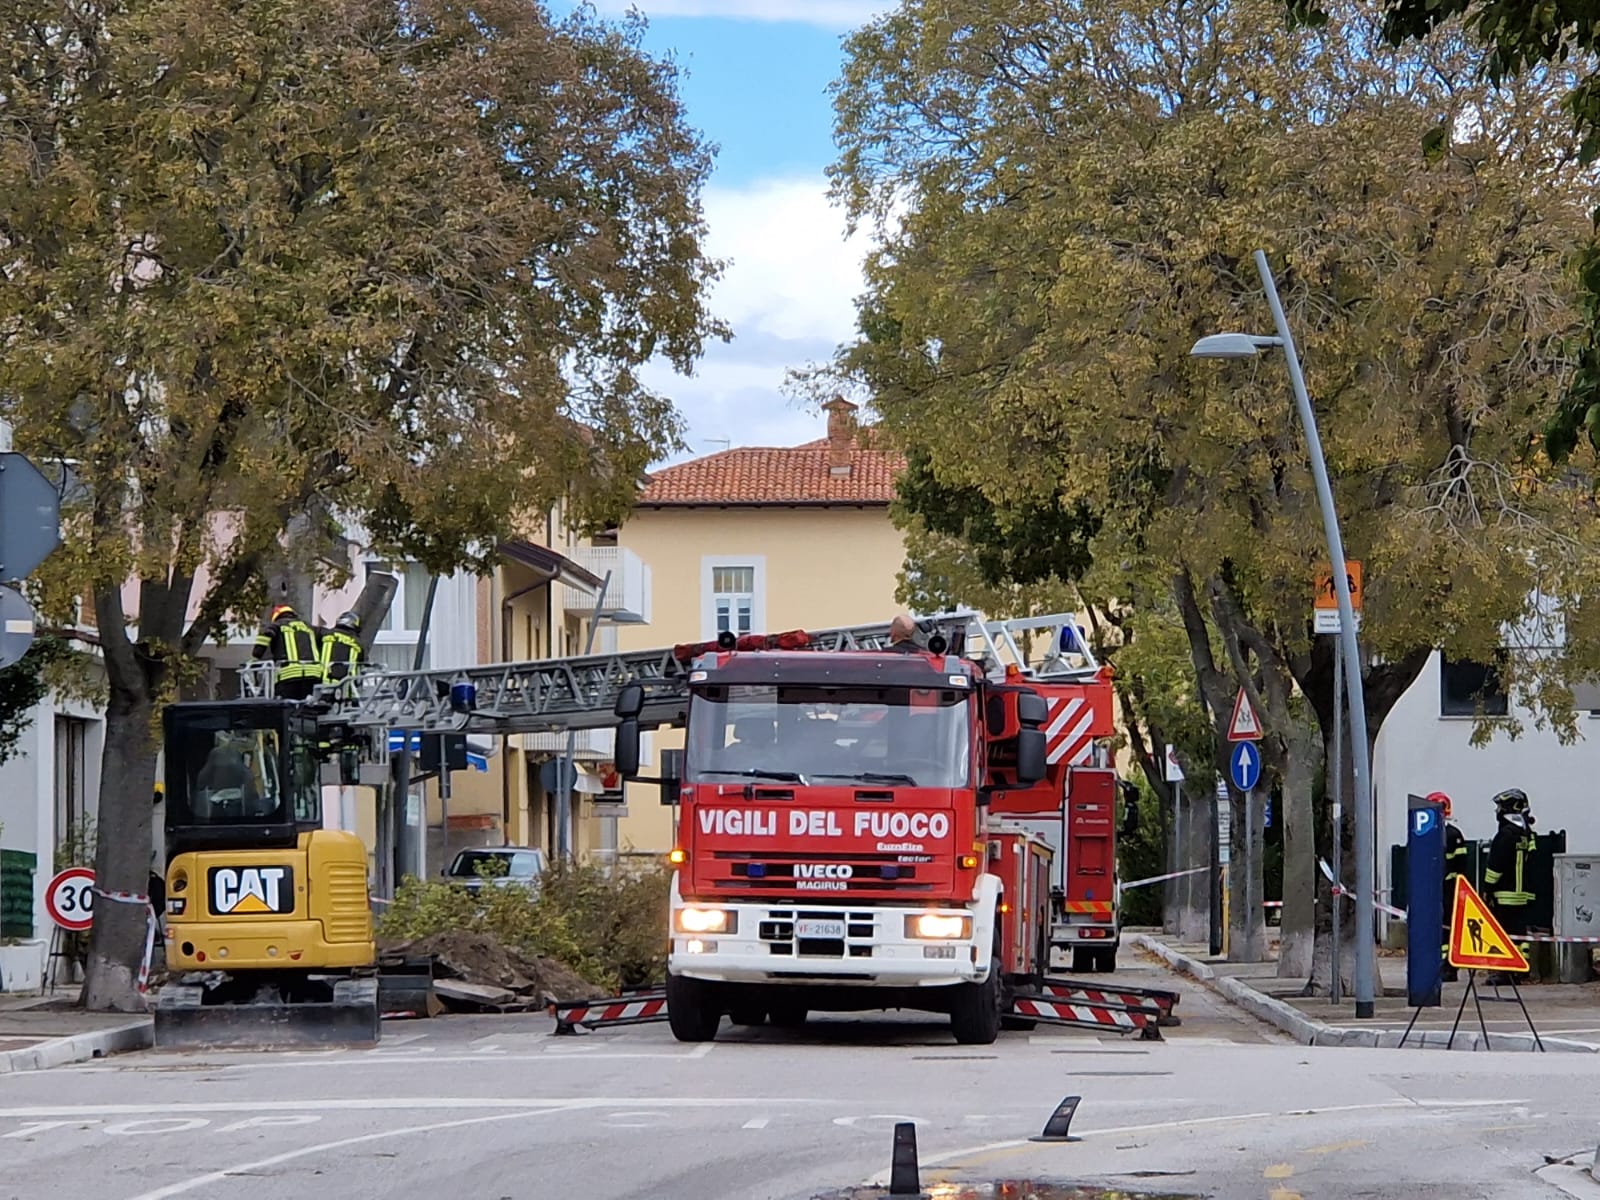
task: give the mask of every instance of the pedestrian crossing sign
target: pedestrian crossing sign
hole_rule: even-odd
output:
[[[1504,972],[1528,972],[1530,968],[1528,961],[1476,891],[1463,876],[1457,876],[1450,930],[1448,961],[1454,968],[1483,969]]]

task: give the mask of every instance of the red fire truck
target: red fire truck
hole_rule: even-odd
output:
[[[725,1013],[737,1024],[801,1024],[809,1012],[904,1008],[948,1013],[958,1042],[989,1044],[1003,1025],[1030,1025],[1018,997],[1045,995],[1051,948],[1058,941],[1102,967],[1116,953],[1114,778],[1104,766],[1085,765],[1082,751],[1113,732],[1109,672],[1090,668],[1049,681],[1017,658],[965,653],[965,621],[929,635],[925,649],[843,648],[800,632],[732,637],[675,648],[687,672],[685,698],[667,715],[647,682],[626,685],[617,700],[616,765],[624,778],[638,779],[643,724],[687,724],[682,763],[656,780],[677,810],[666,1009],[680,1041],[711,1041]]]

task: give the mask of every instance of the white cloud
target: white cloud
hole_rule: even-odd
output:
[[[893,6],[890,0],[596,0],[596,8],[603,12],[624,13],[635,6],[648,17],[718,17],[748,20],[801,22],[832,28],[851,28],[863,24]]]
[[[692,378],[679,377],[664,367],[649,371],[648,383],[672,397],[690,425],[689,441],[696,455],[721,449],[712,439],[726,439],[734,445],[786,445],[821,437],[823,422],[780,391],[788,369],[825,359],[854,333],[854,300],[864,288],[861,263],[870,243],[864,233],[845,240],[843,212],[828,203],[825,180],[819,176],[760,181],[742,188],[710,187],[703,196],[708,226],[707,253],[729,264],[710,296],[711,310],[734,329],[731,343],[711,345]]]
[[[704,197],[710,256],[732,261],[712,297],[716,312],[737,326],[784,338],[825,337],[838,342],[854,329],[854,300],[863,288],[861,263],[869,244],[861,234],[846,242],[844,212],[829,203],[822,177],[759,181],[745,188],[708,187]]]

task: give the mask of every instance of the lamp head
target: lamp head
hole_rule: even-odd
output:
[[[1202,337],[1191,347],[1190,356],[1198,358],[1231,359],[1254,358],[1263,349],[1282,345],[1281,339],[1274,337],[1263,337],[1239,333],[1220,333]]]

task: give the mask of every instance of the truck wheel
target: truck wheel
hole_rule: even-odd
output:
[[[1072,951],[1072,971],[1076,974],[1093,973],[1096,969],[1096,956],[1093,950],[1081,947],[1074,947]]]
[[[1002,1001],[1001,962],[997,956],[992,960],[990,973],[983,983],[964,983],[956,985],[951,1011],[951,1028],[958,1044],[985,1045],[994,1043],[1000,1030]]]
[[[721,1012],[716,1000],[714,987],[703,980],[668,975],[666,987],[669,1025],[675,1038],[681,1042],[708,1042],[714,1040],[721,1020]]]
[[[805,1007],[786,1004],[778,1004],[768,1007],[768,1017],[772,1025],[779,1028],[790,1029],[804,1027],[808,1018],[808,1011]]]
[[[1117,948],[1115,946],[1095,952],[1095,971],[1103,973],[1114,973],[1116,968]]]

